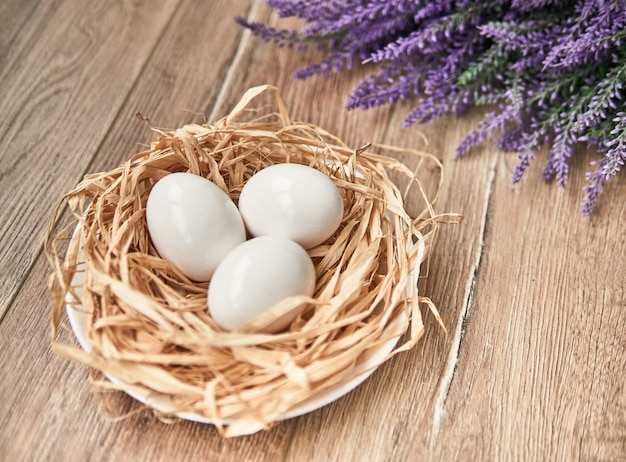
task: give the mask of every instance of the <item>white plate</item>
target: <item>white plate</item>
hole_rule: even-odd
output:
[[[345,382],[334,385],[312,396],[294,408],[278,416],[275,420],[278,421],[295,417],[314,411],[338,399],[354,389],[367,379],[394,349],[400,337],[399,334],[380,346],[378,350],[365,361],[355,366],[355,377]],[[202,414],[189,412],[177,412],[168,396],[154,392],[149,394],[132,391],[124,391],[129,395],[140,402],[164,413],[173,414],[182,419],[203,423],[213,424],[212,420]],[[85,317],[79,302],[69,293],[66,297],[66,311],[73,331],[83,351],[89,352],[90,346],[85,329]],[[76,288],[76,293],[79,299],[83,282],[83,274],[80,262],[71,285]],[[415,283],[414,278],[414,272],[411,272],[408,280],[407,291],[408,298],[412,297]],[[406,320],[406,315],[403,311],[386,329],[392,329]],[[122,381],[113,376],[105,374],[110,381],[117,384],[122,384]],[[361,171],[355,171],[357,177],[362,177]],[[234,422],[225,420],[224,424],[231,424]],[[77,236],[75,231],[73,238]],[[343,167],[348,169],[347,165]]]

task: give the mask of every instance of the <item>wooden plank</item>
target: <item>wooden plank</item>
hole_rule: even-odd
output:
[[[481,460],[523,459],[532,460],[620,460],[626,453],[626,394],[624,388],[626,317],[623,309],[626,298],[626,284],[623,277],[626,266],[625,249],[621,234],[626,206],[605,196],[603,210],[590,221],[582,221],[579,211],[585,170],[593,156],[589,154],[575,160],[569,185],[565,191],[541,184],[539,165],[535,166],[521,186],[513,188],[510,183],[511,166],[499,160],[483,259],[466,319],[457,363],[443,408],[435,445],[440,460],[464,459]],[[606,193],[614,198],[626,195],[626,183],[613,184]]]
[[[142,6],[132,2],[98,3],[86,8],[72,1],[66,1],[41,5],[13,42],[0,75],[0,111],[3,121],[0,125],[0,179],[3,185],[0,193],[0,272],[3,276],[0,285],[0,319],[40,250],[51,205],[80,178],[109,128],[179,0],[165,0]]]
[[[446,387],[445,378],[449,357],[457,346],[457,331],[463,328],[458,321],[463,317],[472,288],[472,277],[478,267],[482,244],[482,236],[491,188],[491,178],[494,165],[493,152],[459,161],[451,161],[452,153],[457,144],[477,120],[474,114],[463,120],[448,119],[408,130],[401,128],[401,122],[408,110],[408,105],[399,105],[393,115],[383,142],[401,145],[418,144],[417,130],[423,131],[431,142],[430,151],[445,158],[444,165],[446,179],[437,210],[462,213],[465,219],[461,225],[443,225],[428,263],[428,276],[419,283],[419,291],[435,302],[449,331],[447,336],[436,323],[432,315],[425,313],[426,334],[414,350],[401,354],[384,365],[364,384],[345,398],[296,422],[297,428],[289,454],[288,460],[420,460],[428,455],[430,432],[438,402]],[[462,178],[478,178],[473,182],[467,182]]]
[[[5,0],[0,5],[0,66],[4,66],[4,62],[7,52],[12,46],[17,37],[24,26],[31,23],[31,16],[40,2],[37,0]]]

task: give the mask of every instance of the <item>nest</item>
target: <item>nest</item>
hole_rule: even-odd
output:
[[[117,169],[89,175],[60,201],[52,218],[46,241],[46,252],[53,269],[49,285],[53,301],[52,324],[52,347],[57,354],[90,366],[110,379],[96,382],[101,387],[122,390],[149,404],[159,402],[163,413],[214,423],[226,437],[250,433],[269,427],[274,422],[315,407],[315,400],[355,385],[389,357],[415,346],[424,332],[420,303],[437,312],[431,302],[418,294],[416,282],[437,230],[438,220],[416,172],[394,158],[371,152],[369,148],[354,150],[323,129],[310,124],[292,122],[275,87],[265,86],[250,89],[229,115],[211,125],[188,125],[173,131],[155,129],[150,148],[135,155]],[[341,191],[345,210],[341,226],[328,241],[308,251],[315,265],[317,281],[314,297],[304,299],[305,307],[287,330],[273,335],[255,333],[255,320],[240,331],[224,332],[213,322],[207,311],[207,284],[188,280],[175,266],[159,257],[147,234],[145,215],[146,200],[155,181],[173,172],[189,172],[211,179],[237,203],[243,184],[256,172],[274,163],[301,163],[325,172]],[[407,188],[424,198],[424,210],[412,218],[405,212],[403,195],[390,179],[390,172],[406,178]],[[62,341],[58,331],[66,309],[81,325],[72,327],[83,336],[82,349],[70,341]],[[262,95],[273,98],[276,108],[270,112],[251,106]],[[428,154],[401,150],[433,163],[440,169],[438,161]],[[60,219],[66,203],[70,207],[72,220]],[[255,116],[248,121],[239,120],[251,112]],[[267,316],[285,307],[273,307]]]

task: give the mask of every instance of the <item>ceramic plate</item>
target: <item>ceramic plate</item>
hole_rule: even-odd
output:
[[[397,336],[382,344],[378,350],[364,362],[356,366],[355,371],[357,375],[350,380],[330,387],[316,394],[289,411],[279,416],[276,420],[282,420],[302,415],[318,409],[338,399],[357,387],[371,375],[385,358],[393,349],[401,336]],[[131,391],[125,392],[140,402],[164,413],[173,413],[179,418],[202,423],[213,423],[210,419],[200,413],[176,412],[168,396],[156,393],[145,394]],[[79,303],[69,293],[66,299],[66,309],[71,327],[82,349],[88,352],[90,347],[85,330],[85,317]],[[72,282],[73,286],[77,288],[76,292],[79,298],[83,280],[82,272],[77,271]],[[411,297],[414,289],[414,276],[411,272],[406,293]],[[404,312],[387,327],[391,329],[406,320]],[[117,384],[123,383],[114,376],[107,375],[108,379]],[[357,169],[356,176],[362,178],[362,174]],[[343,167],[349,169],[348,165]]]

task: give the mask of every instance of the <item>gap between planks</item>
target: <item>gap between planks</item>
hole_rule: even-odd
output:
[[[208,120],[210,124],[215,121],[216,114],[226,100],[229,88],[231,88],[235,73],[245,53],[246,48],[251,39],[252,34],[248,28],[244,28],[243,32],[233,58],[228,68],[225,76],[217,94]],[[259,17],[259,1],[254,1],[245,19],[251,22]]]
[[[472,276],[468,281],[465,292],[464,305],[460,313],[454,333],[453,339],[440,384],[434,408],[433,423],[431,434],[431,445],[436,440],[442,421],[445,416],[445,405],[458,363],[462,341],[464,336],[465,328],[471,317],[473,311],[475,287],[479,272],[485,244],[485,238],[492,202],[498,156],[494,153],[489,171],[488,182],[485,193],[484,208],[480,228],[479,243],[474,262]]]

